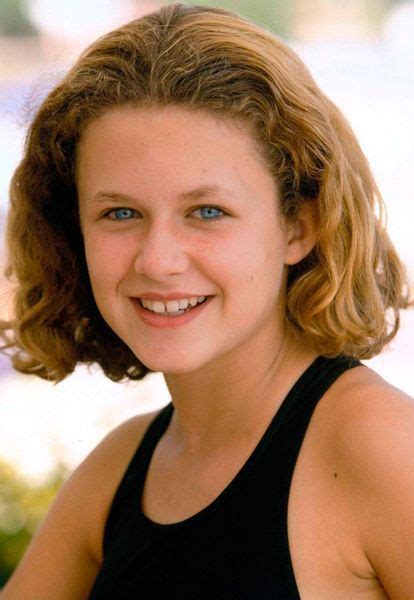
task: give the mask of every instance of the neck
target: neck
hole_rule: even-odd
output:
[[[302,342],[292,331],[286,333],[278,344],[272,344],[268,353],[263,353],[263,344],[255,348],[239,349],[237,357],[222,357],[214,364],[209,365],[194,373],[164,375],[175,409],[174,414],[169,430],[171,437],[190,451],[197,452],[208,452],[230,441],[251,435],[268,423],[297,379],[318,355]]]

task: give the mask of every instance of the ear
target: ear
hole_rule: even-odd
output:
[[[287,227],[287,245],[285,257],[285,265],[293,265],[299,262],[308,255],[315,246],[318,228],[318,207],[316,201],[306,201],[299,209],[294,222]]]

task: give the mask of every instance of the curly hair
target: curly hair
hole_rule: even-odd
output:
[[[75,176],[76,148],[83,131],[89,122],[113,107],[147,105],[154,106],[179,105],[250,123],[280,192],[280,212],[291,221],[306,200],[317,203],[319,230],[315,248],[303,261],[289,268],[286,295],[286,320],[304,336],[320,354],[327,356],[347,355],[367,359],[378,353],[395,335],[399,326],[399,310],[411,305],[405,271],[385,230],[383,203],[366,159],[352,131],[337,107],[322,93],[297,55],[274,35],[235,14],[219,9],[173,4],[131,22],[95,41],[40,106],[28,131],[23,158],[11,182],[11,203],[7,231],[9,259],[6,275],[17,282],[12,319],[0,323],[3,351],[11,355],[15,369],[58,382],[72,372],[78,363],[98,364],[111,380],[140,379],[149,371],[103,320],[94,301],[87,270],[79,221]]]

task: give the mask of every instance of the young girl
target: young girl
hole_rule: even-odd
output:
[[[202,599],[409,599],[414,591],[414,410],[412,400],[358,361],[378,354],[398,330],[400,309],[409,306],[404,270],[381,223],[381,198],[356,138],[337,108],[323,95],[298,57],[272,34],[227,11],[176,4],[126,25],[93,43],[42,104],[30,128],[25,153],[12,182],[8,237],[11,273],[18,282],[13,322],[2,324],[4,346],[17,370],[59,382],[80,363],[98,363],[111,380],[141,379],[150,371],[162,371],[173,401],[158,413],[134,417],[113,430],[75,471],[62,488],[21,563],[1,595],[3,600],[51,600],[159,598]]]

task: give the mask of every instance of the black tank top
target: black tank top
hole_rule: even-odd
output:
[[[335,380],[345,371],[362,363],[346,357],[332,359],[318,357],[297,381],[285,398],[257,446],[236,476],[212,503],[193,516],[177,523],[164,525],[153,522],[140,511],[140,500],[148,467],[155,447],[166,429],[173,413],[173,407],[170,403],[153,420],[128,466],[114,497],[104,532],[104,560],[90,595],[89,600],[136,600],[175,598],[183,600],[296,600],[300,598],[293,571],[288,542],[287,513],[289,490],[297,457],[312,414],[319,400]]]

